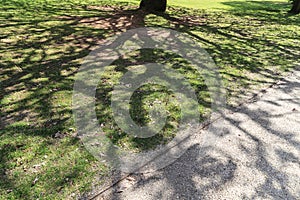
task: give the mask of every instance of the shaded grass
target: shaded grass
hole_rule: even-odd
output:
[[[78,193],[88,190],[94,180],[95,175],[102,174],[107,175],[108,168],[102,163],[98,163],[85,149],[77,138],[72,118],[71,102],[74,74],[80,65],[80,60],[89,53],[89,48],[102,38],[113,30],[100,30],[96,28],[78,23],[79,17],[107,16],[106,12],[99,13],[99,11],[87,10],[85,4],[73,1],[1,1],[0,20],[0,36],[1,40],[0,51],[1,58],[0,65],[0,74],[1,122],[0,143],[1,167],[0,193],[1,199],[31,199],[36,198],[59,199],[75,197]],[[72,19],[64,18],[66,15],[77,16]]]
[[[231,103],[251,90],[274,81],[285,71],[289,70],[299,62],[300,48],[300,39],[299,16],[286,16],[290,5],[276,2],[240,1],[227,1],[217,4],[224,5],[225,12],[184,9],[177,7],[170,7],[165,15],[156,15],[122,11],[138,4],[119,3],[116,7],[111,7],[114,3],[106,1],[93,1],[23,0],[1,0],[0,5],[0,57],[0,99],[1,111],[0,152],[1,164],[0,196],[4,199],[25,199],[40,198],[53,199],[72,198],[77,194],[89,190],[96,174],[107,176],[109,169],[105,164],[97,162],[84,148],[76,137],[76,130],[72,119],[71,100],[75,72],[80,66],[82,59],[91,51],[92,47],[100,43],[105,38],[117,32],[135,27],[148,26],[158,26],[175,29],[192,35],[211,55],[219,67]],[[210,101],[207,89],[200,74],[195,73],[194,67],[181,58],[171,53],[157,50],[141,50],[125,56],[114,62],[107,70],[99,85],[97,92],[97,112],[99,123],[114,143],[124,148],[136,151],[146,150],[160,143],[164,143],[174,136],[180,112],[176,103],[170,101],[172,94],[168,89],[157,85],[147,85],[140,88],[132,97],[131,114],[138,124],[143,125],[149,122],[148,112],[151,105],[158,102],[164,105],[169,114],[167,124],[161,132],[153,138],[143,139],[129,137],[118,128],[111,115],[110,99],[113,86],[130,66],[154,61],[171,66],[180,73],[185,75],[197,92],[202,121],[209,113]]]
[[[102,80],[99,86],[96,107],[98,117],[103,130],[107,133],[114,143],[127,149],[137,151],[148,150],[160,144],[164,144],[172,138],[174,137],[179,124],[178,123],[181,117],[181,111],[178,103],[175,98],[173,92],[163,86],[147,84],[140,87],[132,96],[130,104],[130,112],[131,116],[138,125],[143,126],[151,122],[149,115],[149,110],[156,104],[163,106],[168,114],[166,124],[162,130],[155,136],[144,139],[131,137],[120,129],[118,127],[116,122],[114,121],[112,111],[110,107],[111,103],[110,99],[113,90],[113,86],[119,83],[118,81],[128,70],[132,66],[139,64],[155,62],[159,64],[166,65],[176,70],[185,77],[193,88],[197,97],[199,104],[199,108],[198,108],[200,116],[199,120],[200,122],[208,117],[211,101],[207,87],[204,83],[204,79],[200,73],[189,63],[182,58],[170,52],[165,52],[161,50],[157,50],[143,49],[145,50],[136,51],[117,60],[108,68],[106,73],[102,76]]]

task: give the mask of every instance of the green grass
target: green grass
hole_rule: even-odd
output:
[[[72,93],[75,74],[85,56],[103,39],[132,27],[155,26],[170,28],[190,34],[208,51],[215,61],[222,76],[230,102],[234,101],[253,89],[272,82],[299,62],[300,48],[300,17],[285,15],[291,6],[284,1],[212,1],[197,1],[169,0],[170,6],[166,14],[160,16],[151,14],[145,16],[132,12],[122,11],[137,6],[139,1],[127,2],[90,0],[81,1],[77,0],[60,1],[56,0],[0,0],[0,151],[0,199],[73,199],[75,195],[88,191],[97,176],[104,177],[109,175],[109,166],[95,160],[86,150],[76,135],[76,130],[72,116]],[[137,124],[144,125],[149,122],[148,108],[155,102],[160,102],[169,113],[167,124],[161,132],[154,137],[146,139],[132,138],[121,131],[114,121],[110,107],[110,99],[113,86],[132,65],[156,61],[171,66],[180,73],[184,74],[196,91],[199,103],[199,111],[202,121],[209,114],[210,100],[202,75],[195,72],[195,68],[187,62],[173,53],[156,50],[140,50],[116,60],[107,70],[98,87],[97,94],[97,114],[99,122],[112,141],[123,148],[135,151],[140,151],[155,147],[158,143],[165,143],[174,136],[180,116],[180,111],[176,101],[170,101],[172,94],[168,89],[158,85],[147,85],[142,87],[133,95],[130,112]],[[132,17],[138,19],[131,25]],[[195,9],[182,8],[178,6],[190,7]]]
[[[244,1],[232,0],[189,0],[188,3],[186,1],[180,0],[170,0],[169,3],[169,5],[185,7],[190,8],[198,9],[215,10],[227,10],[231,9],[234,5],[234,4],[239,2],[241,3],[248,2],[245,4],[249,3],[253,3],[253,4],[257,3],[261,5],[263,6],[261,7],[268,7],[268,2],[282,3],[282,2],[286,3],[288,1],[280,0],[267,1],[255,0]],[[244,7],[245,8],[247,5],[244,6]]]
[[[122,75],[128,71],[129,67],[138,64],[155,62],[161,64],[171,66],[180,73],[183,74],[190,83],[196,94],[200,103],[199,108],[200,117],[199,121],[203,121],[208,115],[210,106],[210,99],[208,90],[200,73],[183,59],[170,52],[165,52],[161,50],[149,50],[147,49],[134,52],[116,61],[109,66],[102,77],[102,81],[98,87],[96,109],[100,124],[102,124],[102,128],[112,140],[116,144],[126,149],[136,151],[148,150],[159,144],[163,144],[167,142],[176,135],[174,135],[178,127],[178,123],[181,115],[179,106],[172,91],[162,86],[147,84],[139,88],[133,95],[131,99],[130,113],[135,122],[141,126],[143,126],[151,122],[148,113],[153,104],[157,103],[163,106],[169,114],[165,127],[156,136],[145,139],[142,139],[128,136],[126,133],[121,131],[114,120],[111,108],[110,107],[111,103],[110,99],[113,86],[117,84]],[[167,60],[163,58],[168,58]]]
[[[207,9],[212,10],[225,9],[225,10],[230,8],[231,7],[223,3],[231,2],[235,2],[237,0],[225,0],[227,1],[221,0],[189,0],[188,3],[186,1],[180,0],[170,0],[168,1],[169,5],[178,6],[189,8],[200,9]]]
[[[275,3],[288,3],[288,0],[275,0],[271,1],[251,0],[247,0],[249,1],[243,0],[240,1],[236,0],[188,0],[188,2],[183,0],[169,0],[167,1],[169,6],[173,6],[189,8],[196,9],[215,10],[221,10],[225,11],[231,9],[234,5],[235,3],[239,3],[239,2],[243,3],[245,2],[249,3],[249,2],[254,4],[256,3],[260,4],[260,7],[268,7],[270,2]],[[113,2],[130,2],[138,5],[140,1],[138,0],[108,0],[106,1]],[[248,7],[247,6],[246,4],[243,8],[244,8]],[[274,8],[274,5],[272,5],[272,8]],[[280,5],[279,8],[281,7]]]

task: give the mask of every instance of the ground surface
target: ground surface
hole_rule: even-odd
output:
[[[122,181],[116,186],[96,198],[120,199],[136,200],[141,199],[149,200],[164,199],[287,199],[300,199],[300,120],[300,71],[296,71],[292,74],[238,108],[225,111],[218,120],[214,122],[205,130],[195,132],[191,139],[191,147],[186,153],[172,164],[162,170],[156,172],[133,176]]]
[[[0,199],[71,199],[90,190],[92,185],[104,183],[110,175],[110,168],[89,154],[78,138],[72,115],[72,97],[74,77],[83,60],[95,46],[102,43],[104,39],[123,31],[139,27],[159,27],[170,28],[190,35],[209,53],[216,63],[227,91],[229,105],[239,101],[252,92],[279,79],[287,71],[293,68],[299,60],[300,48],[300,16],[285,15],[291,6],[284,0],[280,1],[216,1],[212,4],[207,0],[200,4],[195,1],[171,1],[166,14],[160,15],[149,14],[130,10],[138,7],[138,1],[127,1],[75,0],[0,0]],[[100,124],[115,144],[132,150],[139,151],[150,148],[161,142],[166,142],[171,137],[178,118],[178,110],[176,106],[168,104],[172,120],[158,136],[149,140],[140,140],[132,138],[120,132],[111,115],[110,102],[111,91],[114,85],[130,66],[138,64],[156,61],[160,64],[167,64],[188,78],[197,92],[199,103],[199,112],[204,120],[210,109],[209,97],[201,74],[197,74],[191,65],[170,52],[154,51],[139,51],[121,58],[111,65],[98,87],[97,96],[97,116]],[[165,88],[153,87],[144,87],[134,98],[132,111],[136,121],[142,124],[147,122],[148,105],[158,100],[166,104],[169,94]]]

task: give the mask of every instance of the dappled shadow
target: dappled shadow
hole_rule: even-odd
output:
[[[267,20],[271,20],[277,18],[277,21],[280,15],[282,19],[282,22],[287,22],[289,21],[287,17],[288,15],[287,11],[291,8],[291,3],[289,2],[268,1],[231,1],[229,2],[223,2],[222,4],[230,6],[232,11],[234,11],[242,13],[242,11],[246,15],[253,14],[251,15],[257,14],[258,17],[262,17]]]
[[[26,25],[26,30],[19,41],[7,39],[11,34],[7,34],[2,39],[3,44],[0,51],[15,52],[11,56],[14,60],[3,60],[1,63],[2,66],[1,71],[4,78],[1,82],[1,99],[9,95],[23,91],[32,92],[32,94],[21,100],[9,103],[10,107],[18,107],[2,113],[1,120],[2,127],[6,124],[16,121],[21,121],[30,115],[40,115],[40,117],[49,120],[54,113],[51,112],[52,106],[48,100],[61,91],[72,91],[72,77],[80,65],[80,59],[86,56],[94,45],[100,44],[105,37],[113,33],[129,29],[143,26],[143,22],[144,12],[118,10],[110,8],[106,11],[94,8],[86,7],[85,12],[99,12],[95,15],[81,16],[53,16],[49,19],[45,20],[34,20],[33,22],[19,23],[15,23],[11,26],[17,27]],[[63,115],[63,113],[59,113],[55,109],[55,114]],[[54,25],[58,19],[60,25]],[[48,27],[42,23],[49,23]],[[54,24],[50,24],[52,19]],[[8,22],[5,26],[9,26]],[[46,79],[41,81],[38,79]],[[31,101],[36,105],[32,105]]]
[[[158,26],[170,28],[190,34],[210,53],[218,65],[226,83],[227,90],[231,97],[237,97],[254,85],[261,84],[269,84],[278,79],[282,69],[286,70],[293,67],[295,63],[299,58],[299,29],[286,27],[295,24],[299,24],[299,18],[286,16],[281,10],[286,11],[286,5],[276,4],[276,8],[265,10],[259,2],[228,2],[235,12],[229,14],[217,13],[207,13],[203,11],[188,11],[177,8],[170,8],[167,14],[148,14],[142,11],[128,10],[135,8],[126,4],[119,6],[76,5],[71,2],[65,2],[64,6],[42,3],[34,4],[34,1],[1,1],[3,8],[0,14],[1,19],[0,48],[1,59],[0,64],[1,81],[0,86],[1,111],[0,118],[1,138],[4,142],[0,152],[1,158],[1,185],[9,194],[11,188],[15,189],[19,177],[13,178],[10,173],[16,167],[22,178],[29,176],[22,168],[23,164],[14,162],[20,152],[32,152],[38,156],[42,156],[46,154],[42,149],[46,146],[54,147],[65,138],[73,138],[76,134],[72,118],[71,101],[74,79],[74,75],[81,64],[82,59],[92,50],[94,46],[102,43],[104,39],[116,33],[144,26]],[[189,169],[194,165],[185,166],[190,170],[204,178],[207,172],[220,176],[219,182],[208,187],[219,187],[232,179],[236,168],[236,162],[228,162],[232,158],[224,156],[229,159],[223,162],[211,156],[201,159],[198,164],[208,163],[212,165],[206,168]],[[61,169],[63,180],[55,180],[51,193],[59,192],[73,184],[70,177],[67,182],[66,177],[82,176],[72,165],[73,161],[68,161],[62,166],[69,166]],[[125,73],[127,67],[133,64],[146,63],[149,52],[140,53],[141,57],[133,61],[121,58],[113,64],[117,66],[116,72]],[[109,94],[112,88],[104,87],[98,90],[99,103],[104,107],[110,106]],[[185,177],[181,177],[182,181],[188,184],[191,191],[197,187],[192,181],[192,173]],[[185,186],[174,184],[172,175],[170,173],[166,182],[178,192]],[[53,156],[52,160],[63,160],[68,158],[68,153],[63,152]],[[288,159],[295,159],[296,157],[283,150],[277,150],[278,154]],[[20,197],[32,196],[32,192],[21,188],[17,192]],[[98,113],[100,123],[113,120],[104,116],[99,108]],[[263,160],[256,165],[267,176],[271,176],[261,165],[269,165]],[[154,59],[163,59],[173,56],[166,54],[161,56],[158,53]],[[284,135],[274,130],[274,134],[284,139],[292,136]],[[71,139],[70,146],[80,145],[77,139]],[[199,92],[206,89],[205,85],[195,85]],[[294,145],[298,145],[297,141],[289,138],[288,142]],[[53,169],[48,177],[55,177],[57,172]],[[209,102],[198,100],[206,107],[210,106]],[[222,174],[221,167],[229,170],[227,174]],[[167,169],[176,171],[176,163]],[[33,177],[29,177],[25,184],[31,184]],[[33,163],[35,159],[31,157],[26,162]],[[31,142],[32,137],[39,138],[40,143],[35,140]],[[85,154],[82,159],[93,160]],[[167,20],[161,23],[156,21],[161,18]],[[31,143],[36,143],[37,147],[31,147]],[[263,5],[275,5],[270,2]],[[142,144],[137,139],[135,144]],[[70,152],[76,150],[68,148]],[[41,171],[38,175],[43,176]]]
[[[186,75],[186,79],[192,82],[191,86],[193,87],[196,96],[199,103],[206,112],[211,106],[211,100],[207,99],[208,93],[208,87],[205,85],[203,76],[195,69],[191,67],[187,61],[183,60],[180,56],[170,52],[165,52],[162,50],[142,49],[134,53],[133,58],[124,56],[112,63],[113,68],[112,68],[103,76],[96,93],[96,111],[101,128],[104,130],[114,143],[123,146],[128,141],[128,135],[119,128],[113,117],[111,109],[111,95],[114,88],[112,87],[119,82],[111,74],[120,77],[127,73],[128,73],[128,67],[136,65],[140,65],[154,62],[165,65],[170,65],[179,73]],[[150,149],[159,144],[163,144],[175,136],[171,133],[176,131],[177,125],[173,125],[179,121],[180,111],[179,107],[174,105],[170,99],[170,95],[174,95],[174,91],[170,91],[170,88],[166,88],[158,85],[150,87],[141,85],[132,95],[130,105],[130,110],[132,118],[138,125],[143,126],[149,122],[148,114],[149,110],[144,107],[145,102],[152,101],[163,101],[161,102],[166,108],[167,112],[172,113],[167,118],[166,124],[158,134],[152,137],[146,138],[130,137],[130,143],[134,149],[138,150],[138,151]],[[199,122],[207,118],[207,113],[200,112]],[[169,81],[174,77],[167,75],[162,69],[161,74],[164,74],[165,79]],[[139,75],[133,73],[132,75],[133,79],[137,79]],[[191,77],[191,73],[194,75],[198,75],[195,81],[195,77]],[[147,75],[147,71],[142,73]],[[152,69],[146,69],[149,71]],[[155,97],[151,97],[152,94]],[[167,131],[169,133],[165,135]]]
[[[194,133],[193,137],[197,138],[199,144],[192,147],[172,164],[157,172],[140,175],[143,177],[138,183],[119,194],[119,199],[217,199],[221,198],[248,199],[266,198],[277,199],[299,199],[300,141],[299,130],[300,101],[299,97],[300,89],[300,73],[299,68],[294,74],[283,80],[273,87],[268,89],[241,106],[225,111],[217,121],[213,122],[207,130],[203,130]],[[196,135],[204,135],[201,139]]]
[[[287,7],[286,3],[268,2],[235,2],[224,2],[232,6],[232,11],[223,14],[218,12],[212,13],[201,11],[190,11],[179,9],[173,12],[172,8],[169,9],[169,13],[157,15],[169,21],[175,29],[189,34],[199,41],[210,54],[220,68],[220,73],[223,75],[229,96],[236,97],[234,101],[245,96],[249,96],[249,91],[255,91],[256,85],[269,84],[280,79],[283,70],[288,70],[292,68],[297,64],[300,51],[299,45],[300,35],[294,30],[289,28],[289,26],[299,24],[299,18],[294,16],[288,16],[286,13]],[[269,10],[273,8],[280,10],[275,13]],[[237,70],[226,70],[228,66]],[[232,87],[232,83],[239,86]]]
[[[36,192],[32,184],[37,176],[40,180],[36,183],[47,191],[45,195],[63,193],[76,182],[84,180],[84,175],[92,172],[84,166],[92,166],[95,161],[84,149],[76,138],[76,130],[73,125],[71,102],[74,80],[74,76],[81,64],[82,59],[92,50],[95,45],[100,44],[106,37],[127,29],[143,26],[144,13],[131,10],[124,11],[123,6],[131,7],[126,4],[112,7],[107,5],[102,7],[81,5],[70,2],[61,2],[62,5],[51,3],[47,4],[31,1],[2,1],[0,14],[1,22],[0,27],[1,31],[0,36],[1,41],[0,50],[1,57],[0,66],[1,81],[0,86],[1,113],[0,118],[0,135],[2,142],[0,151],[1,163],[1,191],[17,198],[37,198],[44,195]],[[40,166],[43,170],[32,170],[32,165],[41,164],[36,162],[49,163]],[[79,152],[74,161],[70,156],[75,148]],[[42,185],[50,181],[44,181],[48,176],[54,180],[48,185]],[[12,173],[19,173],[20,175],[14,177]],[[54,159],[56,164],[52,165]]]
[[[192,147],[174,163],[156,173],[147,175],[137,184],[123,193],[118,192],[109,197],[113,197],[132,199],[142,198],[157,199],[206,199],[226,197],[228,188],[233,187],[232,192],[238,193],[235,198],[264,198],[268,197],[279,198],[298,199],[297,193],[292,186],[297,180],[289,171],[278,168],[274,162],[288,162],[283,166],[288,168],[289,163],[299,163],[299,142],[295,138],[295,133],[272,129],[270,125],[271,114],[267,111],[260,109],[249,109],[245,106],[236,110],[233,106],[231,112],[242,113],[265,131],[269,132],[292,148],[294,153],[290,152],[280,145],[276,146],[271,142],[260,137],[260,130],[254,133],[250,130],[242,128],[241,119],[231,119],[227,115],[223,116],[224,120],[239,131],[238,133],[226,129],[217,130],[216,141],[226,138],[216,146],[212,145],[208,148],[200,148],[196,145]],[[157,13],[145,21],[151,26],[151,20],[161,16],[169,22],[159,26],[164,27],[170,27],[194,36],[213,56],[220,68],[221,72],[227,81],[227,90],[232,97],[241,95],[245,88],[250,89],[255,84],[264,84],[268,86],[281,79],[282,69],[287,70],[294,67],[297,61],[300,50],[298,45],[299,35],[294,32],[290,34],[284,26],[297,24],[300,19],[290,18],[280,10],[286,10],[285,4],[278,4],[278,8],[265,9],[250,2],[243,2],[243,9],[238,7],[235,1],[231,4],[236,10],[227,17],[220,13],[186,12],[180,9],[168,10],[172,13],[162,14]],[[278,156],[273,162],[269,156],[271,150]],[[273,117],[280,117],[284,119],[291,113],[291,111]],[[284,100],[299,105],[298,98]],[[268,32],[262,31],[262,26],[274,31]],[[249,180],[255,180],[262,179],[260,182],[251,184]],[[281,104],[276,101],[268,101],[270,105]],[[246,137],[247,142],[239,138],[243,133]],[[226,70],[228,65],[237,70]],[[266,2],[267,7],[274,2]],[[245,162],[241,157],[249,157]],[[299,84],[295,84],[293,89],[297,88]],[[231,88],[233,82],[236,88]],[[249,194],[244,190],[250,190]],[[292,171],[298,168],[293,167]],[[232,141],[237,141],[234,145]]]
[[[223,115],[224,120],[236,129],[233,134],[241,136],[237,141],[240,145],[239,149],[243,151],[246,155],[254,158],[251,167],[260,172],[264,181],[255,187],[255,191],[250,198],[266,198],[264,197],[295,199],[299,198],[299,173],[300,159],[299,154],[300,150],[299,129],[299,123],[298,119],[299,113],[299,105],[300,99],[298,98],[300,85],[299,81],[299,71],[296,71],[296,75],[291,78],[280,81],[275,88],[268,89],[267,93],[256,99],[249,105],[243,105],[234,111],[236,116],[227,115]],[[245,135],[254,145],[250,147],[244,146],[246,140],[240,135]],[[248,126],[242,124],[245,119],[249,119]],[[293,170],[295,174],[291,173]]]
[[[146,198],[151,196],[151,199],[205,199],[207,191],[211,189],[219,190],[225,185],[231,182],[234,177],[237,165],[230,156],[224,155],[220,150],[217,154],[203,153],[207,151],[207,149],[203,149],[200,145],[193,145],[186,151],[187,152],[172,164],[161,170],[154,175],[149,175],[141,181],[135,187],[130,189],[134,192],[142,193],[142,198]],[[125,197],[134,199],[134,195],[130,196]],[[145,191],[143,195],[142,191]]]

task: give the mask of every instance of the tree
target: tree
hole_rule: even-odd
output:
[[[168,0],[141,0],[140,6],[139,9],[143,9],[150,12],[164,12],[166,11],[167,1]]]
[[[299,14],[300,12],[300,0],[293,0],[293,4],[292,8],[289,12],[293,14]]]

